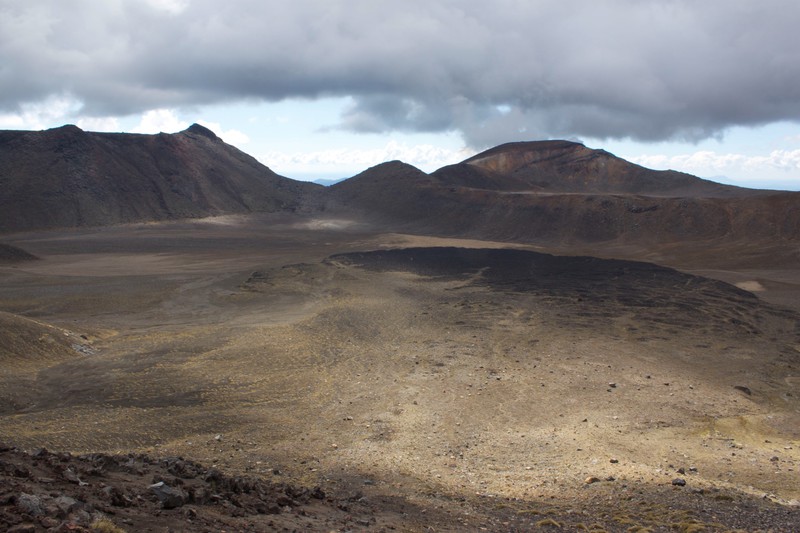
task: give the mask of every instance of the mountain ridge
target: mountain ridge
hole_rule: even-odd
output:
[[[572,244],[601,242],[634,243],[647,246],[685,241],[800,241],[800,193],[748,189],[719,184],[674,171],[655,171],[630,163],[603,150],[595,150],[567,141],[534,141],[501,145],[428,174],[409,165],[393,162],[377,165],[350,179],[330,187],[329,198],[336,199],[336,204],[366,214],[373,221],[398,231],[514,242],[538,242]]]
[[[714,196],[725,197],[758,194],[757,190],[716,183],[689,174],[671,170],[658,171],[646,168],[618,157],[602,149],[591,149],[582,144],[569,141],[551,140],[506,143],[477,154],[454,166],[458,167],[471,166],[487,174],[498,174],[510,177],[524,189],[546,192],[623,193],[658,196]]]
[[[225,214],[299,209],[303,197],[319,186],[279,176],[247,154],[225,143],[205,127],[195,124],[181,132],[170,134],[146,134],[85,132],[73,124],[38,132],[16,131],[0,131],[0,185],[4,193],[0,199],[0,231],[4,232],[61,227],[100,226],[122,223],[192,218]]]
[[[591,149],[577,142],[552,140],[506,143],[429,173],[401,161],[384,162],[328,187],[281,177],[249,155],[229,145],[203,125],[195,124],[175,134],[94,133],[69,125],[39,132],[0,131],[0,233],[39,229],[93,226],[262,212],[324,214],[359,219],[393,231],[525,242],[677,242],[683,240],[766,240],[779,242],[800,240],[800,193],[748,189],[720,184],[675,171],[656,171],[631,163],[604,150]]]

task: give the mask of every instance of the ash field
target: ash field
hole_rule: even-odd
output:
[[[144,220],[114,220],[110,206],[92,204],[102,224],[83,224],[73,215],[47,220],[29,212],[24,227],[5,227],[0,250],[0,469],[0,523],[9,530],[40,531],[66,526],[90,530],[103,520],[127,531],[400,530],[793,531],[800,522],[800,238],[797,194],[737,190],[682,176],[672,192],[656,188],[639,174],[605,189],[585,186],[608,153],[584,153],[580,146],[524,145],[489,152],[482,158],[429,175],[393,163],[325,189],[294,187],[303,194],[287,208],[264,208],[211,209],[191,216],[148,210]],[[223,144],[195,129],[174,141]],[[566,166],[574,178],[564,190],[550,190]],[[618,159],[605,177],[627,175]],[[158,482],[178,494],[173,502],[157,490]]]

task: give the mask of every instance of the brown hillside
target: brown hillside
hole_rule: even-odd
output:
[[[6,369],[19,367],[32,368],[46,366],[50,363],[75,357],[80,353],[76,348],[85,341],[62,329],[14,314],[0,311],[0,361]]]
[[[188,218],[224,214],[298,209],[303,195],[318,186],[294,181],[277,175],[250,156],[223,142],[207,129],[196,124],[181,133],[150,135],[85,132],[71,125],[39,132],[19,131],[0,131],[0,190],[0,232],[59,227],[95,226],[141,221]]]
[[[92,349],[87,339],[68,331],[51,325],[10,313],[0,311],[0,366],[3,370],[0,374],[0,413],[4,413],[36,402],[39,389],[36,378],[39,371],[62,362],[78,358],[83,354],[91,353]]]
[[[326,191],[326,200],[329,209],[341,210],[353,214],[365,214],[373,220],[394,221],[401,220],[408,216],[407,205],[409,199],[423,195],[434,186],[431,176],[411,165],[398,161],[390,161],[372,167],[353,177],[330,186]]]
[[[398,163],[385,163],[330,188],[331,205],[368,213],[373,220],[403,231],[506,241],[574,244],[613,241],[647,246],[690,241],[782,243],[800,241],[800,193],[753,190],[721,185],[682,173],[653,171],[627,162],[602,151],[563,141],[505,144],[460,163],[440,169],[430,175],[412,167]]]
[[[381,164],[328,188],[280,177],[248,155],[228,145],[202,126],[194,125],[181,133],[152,135],[87,133],[72,125],[41,132],[0,131],[0,233],[45,228],[111,225],[128,222],[189,218],[236,213],[312,210],[323,204],[327,212],[342,218],[364,220],[395,231],[509,241],[556,243],[567,245],[604,242],[645,245],[686,242],[769,243],[785,248],[785,243],[800,240],[800,193],[751,190],[718,184],[682,173],[646,169],[605,152],[567,141],[520,142],[502,145],[429,174],[398,160]]]
[[[482,188],[490,188],[500,190],[531,190],[547,192],[603,193],[661,196],[684,196],[727,197],[758,194],[757,191],[715,183],[676,171],[656,171],[636,165],[602,150],[590,149],[581,144],[567,141],[536,141],[504,144],[481,153],[458,164],[443,168],[434,173],[443,183],[467,185],[475,180],[475,174],[483,176]]]

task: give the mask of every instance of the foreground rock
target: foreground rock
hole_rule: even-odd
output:
[[[327,497],[320,488],[305,488],[266,482],[258,479],[228,475],[181,458],[158,459],[134,454],[115,456],[96,454],[74,456],[68,453],[52,453],[43,449],[30,454],[5,446],[0,448],[0,531],[113,531],[144,531],[151,527],[198,531],[241,530],[260,523],[259,529],[314,521],[309,517],[325,515],[319,524],[331,522],[333,528],[342,527],[359,518],[340,509],[343,503]]]
[[[179,457],[155,458],[139,454],[117,455],[93,454],[78,456],[39,449],[31,454],[0,444],[0,530],[12,532],[71,531],[262,531],[285,530],[326,531],[460,530],[521,531],[549,527],[567,530],[638,531],[721,531],[740,528],[750,531],[795,531],[800,519],[800,509],[721,490],[708,497],[667,487],[616,487],[612,484],[590,483],[580,501],[546,502],[525,501],[480,494],[467,498],[441,494],[385,495],[376,490],[368,494],[341,485],[334,496],[320,488],[270,482],[259,478],[229,475]],[[366,492],[372,483],[362,485]]]

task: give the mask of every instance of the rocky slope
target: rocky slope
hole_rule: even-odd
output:
[[[653,196],[685,196],[728,197],[754,194],[756,191],[715,183],[676,171],[654,171],[629,162],[603,150],[590,149],[581,144],[567,141],[536,141],[504,144],[481,153],[458,164],[442,168],[434,173],[442,184],[466,185],[470,182],[475,183],[475,174],[484,177],[475,184],[480,188],[510,191],[516,190],[561,193],[602,194],[629,194]]]
[[[484,501],[476,497],[446,500],[446,509],[422,506],[403,498],[364,494],[360,489],[329,495],[319,487],[305,487],[249,476],[234,475],[179,457],[156,458],[141,454],[118,455],[54,453],[42,448],[30,453],[0,444],[0,525],[8,533],[33,533],[51,531],[122,533],[129,531],[191,531],[203,532],[230,531],[475,531],[583,530],[606,531],[721,531],[757,525],[762,531],[793,531],[797,516],[796,509],[782,509],[770,502],[719,491],[714,498],[667,489],[651,496],[660,500],[657,504],[639,496],[630,498],[628,514],[611,515],[602,501],[587,506],[582,514],[556,503],[530,511],[514,500]],[[461,520],[454,520],[451,514],[457,508],[470,509]],[[627,526],[640,520],[652,526]],[[610,491],[597,490],[602,493],[611,501]]]
[[[503,145],[429,174],[399,162],[383,163],[329,189],[329,205],[366,213],[374,220],[402,231],[508,241],[578,244],[604,242],[643,244],[695,241],[736,242],[794,242],[800,239],[800,193],[753,190],[723,185],[673,171],[654,171],[630,163],[601,150],[592,150],[578,144],[561,140]]]
[[[0,444],[0,527],[9,532],[68,531],[96,531],[110,533],[129,531],[151,531],[155,528],[186,531],[248,530],[257,526],[259,530],[275,530],[285,527],[343,528],[373,524],[374,511],[354,501],[329,499],[319,487],[310,489],[248,477],[227,475],[218,470],[176,457],[157,459],[139,454],[116,456],[97,454],[74,456],[68,453],[52,453],[40,448],[31,454]],[[356,509],[369,518],[354,516]]]
[[[298,209],[304,195],[322,187],[281,177],[246,154],[223,142],[209,130],[197,124],[177,134],[147,135],[85,132],[71,125],[39,132],[23,131],[1,131],[0,139],[0,233],[45,228],[109,225],[129,222],[189,218],[223,214]]]
[[[0,374],[0,412],[9,412],[26,404],[30,405],[36,403],[40,390],[36,383],[38,373],[45,368],[70,360],[92,351],[86,338],[72,332],[47,323],[0,310],[0,365],[4,369]]]

